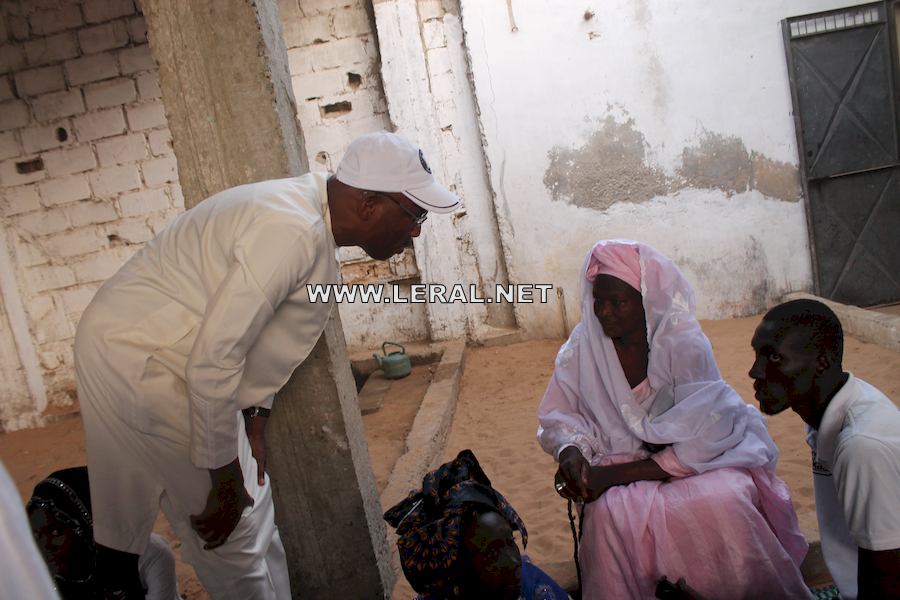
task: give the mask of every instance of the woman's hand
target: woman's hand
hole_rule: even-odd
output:
[[[589,495],[588,489],[591,466],[576,446],[569,446],[560,453],[559,460],[559,467],[556,477],[557,484],[557,492],[563,497],[575,501],[586,501]]]

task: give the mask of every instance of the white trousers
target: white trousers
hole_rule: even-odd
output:
[[[235,425],[239,433],[239,458],[244,476],[244,485],[255,504],[245,509],[235,529],[224,545],[212,550],[205,550],[203,541],[192,528],[189,517],[203,511],[211,484],[208,471],[194,466],[190,461],[188,448],[181,441],[142,433],[119,418],[114,410],[98,411],[95,403],[82,401],[82,413],[84,418],[96,541],[113,549],[139,554],[145,549],[160,507],[165,514],[181,542],[184,560],[193,566],[203,585],[214,600],[289,600],[291,596],[285,553],[274,519],[274,508],[268,475],[264,486],[257,483],[257,463],[253,457],[240,413],[236,414]]]

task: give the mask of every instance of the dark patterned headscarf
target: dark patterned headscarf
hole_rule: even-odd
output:
[[[73,523],[74,527],[84,533],[84,537],[92,542],[93,538],[93,527],[87,467],[75,467],[56,471],[36,485],[27,506],[28,509],[44,506],[51,506],[65,514]]]
[[[503,496],[491,487],[491,483],[471,451],[463,449],[454,460],[427,474],[423,479],[422,489],[411,492],[407,498],[388,510],[384,515],[385,520],[396,529],[398,537],[397,543],[404,574],[414,590],[421,594],[429,594],[443,598],[452,597],[454,585],[458,583],[461,575],[459,561],[462,533],[467,515],[475,505],[485,506],[503,516],[513,530],[518,530],[522,536],[523,546],[527,544],[527,533],[524,523]]]

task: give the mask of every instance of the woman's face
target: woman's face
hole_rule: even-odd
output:
[[[487,512],[477,516],[466,529],[463,541],[469,576],[465,598],[501,600],[517,600],[521,595],[521,556],[511,528],[506,520],[497,512]]]
[[[610,275],[601,274],[596,276],[593,285],[594,311],[606,335],[611,338],[616,339],[637,335],[646,336],[647,332],[645,315],[641,296],[639,292],[623,281]]]
[[[89,576],[91,569],[92,550],[81,536],[76,535],[75,530],[77,523],[62,511],[52,506],[43,506],[29,510],[29,521],[38,547],[52,575],[70,579],[79,579]]]

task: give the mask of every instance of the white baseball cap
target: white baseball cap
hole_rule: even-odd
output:
[[[387,192],[401,192],[414,203],[426,210],[437,213],[449,213],[461,206],[462,200],[435,180],[421,150],[405,139],[393,133],[382,131],[359,136],[348,147],[336,170],[335,177],[344,184],[364,190]]]

